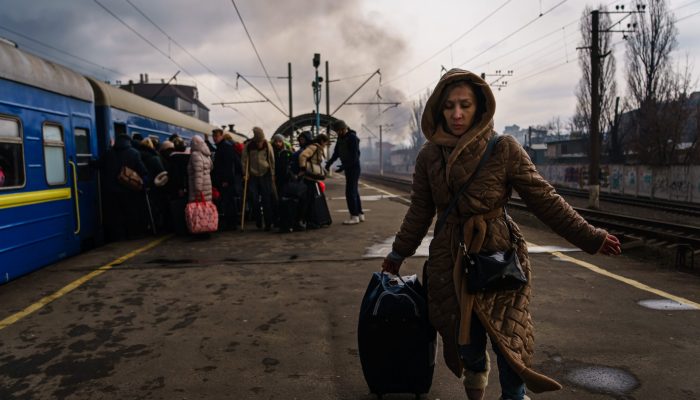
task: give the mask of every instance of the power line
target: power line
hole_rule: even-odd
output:
[[[231,1],[238,16],[254,51],[261,66],[271,86],[276,97],[282,106],[283,107],[283,103],[272,82],[269,74],[265,66],[257,49],[241,15],[235,2],[235,0],[231,0]]]
[[[243,98],[238,91],[236,87],[227,81],[222,78],[210,68],[201,61],[190,52],[163,29],[154,21],[139,8],[130,0],[126,0],[137,12],[154,26],[173,43],[181,49],[195,61],[206,70],[216,78],[222,82],[226,85],[235,90],[234,93],[238,94],[240,98]],[[234,110],[254,124],[245,114],[236,109]],[[257,119],[261,119],[254,111],[253,113]]]
[[[561,1],[544,12],[539,14],[539,15],[497,42],[468,60],[464,62],[459,65],[460,67],[467,63],[484,54],[503,42],[516,34],[529,26],[538,20],[542,17],[548,14],[569,0],[561,0]],[[411,98],[417,94],[423,91],[427,88],[434,86],[440,79],[433,81],[429,84],[416,91],[412,92],[407,98]]]
[[[54,46],[30,37],[26,35],[3,26],[0,26],[0,29],[6,31],[30,41],[63,54],[77,59],[92,65],[100,68],[117,74],[123,76],[127,76],[119,71],[114,70],[91,61],[84,58],[61,49]]]
[[[677,19],[676,18],[675,22],[679,22],[695,16],[699,14],[700,14],[700,11],[694,13]]]
[[[529,26],[544,16],[548,14],[569,0],[562,0],[548,10],[543,13],[541,13],[536,17],[522,26],[500,40],[474,56],[459,65],[462,66],[484,54],[513,36]]]
[[[429,57],[419,63],[415,66],[397,76],[392,79],[388,80],[384,85],[388,85],[388,84],[397,80],[409,74],[425,64],[447,49],[454,45],[458,41],[460,40],[471,32],[512,1],[513,0],[507,0],[493,11],[478,22],[450,43],[439,50]]]
[[[197,84],[211,92],[214,96],[218,98],[222,101],[225,101],[217,93],[207,86],[203,84],[199,81],[185,68],[177,62],[169,55],[167,54],[150,41],[106,7],[97,0],[92,0],[97,4],[104,10],[144,41],[161,54],[168,59],[174,64],[193,79]]]
[[[565,28],[578,22],[578,19],[539,37],[523,45],[517,47],[512,50],[502,54],[486,62],[476,66],[474,69],[477,69],[492,63],[498,60],[518,52],[529,47],[530,46],[553,35],[558,33]],[[567,35],[567,37],[577,33],[575,32]],[[544,48],[550,47],[549,45]],[[557,41],[554,43],[558,43],[558,39]],[[531,53],[528,57],[533,54]],[[520,60],[527,58],[526,57]]]

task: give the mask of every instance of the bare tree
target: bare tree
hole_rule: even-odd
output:
[[[418,100],[413,102],[410,109],[411,113],[411,117],[409,121],[409,127],[411,135],[411,148],[415,154],[416,157],[420,149],[425,142],[425,137],[422,132],[421,125],[421,121],[426,102],[430,95],[430,91],[428,90],[422,95],[420,95]]]
[[[599,90],[601,105],[600,118],[598,122],[601,129],[606,130],[611,126],[614,118],[614,104],[617,94],[617,90],[615,78],[616,62],[612,49],[612,32],[606,32],[612,24],[609,14],[601,13],[599,17],[599,51],[602,56],[601,63],[601,73],[599,83]],[[579,64],[581,68],[582,75],[576,90],[577,104],[575,114],[572,121],[576,130],[587,136],[590,128],[591,112],[591,59],[589,51],[579,51]],[[593,9],[588,5],[581,14],[580,27],[582,40],[581,47],[590,48],[592,38],[591,13]],[[606,11],[606,6],[600,5],[597,10]]]
[[[640,162],[655,165],[669,165],[679,162],[676,149],[683,140],[683,132],[689,116],[687,105],[692,74],[689,64],[674,69],[671,53],[677,46],[675,21],[666,0],[649,1],[645,14],[634,14],[634,21],[638,25],[627,41],[627,82],[629,90],[628,107],[635,110],[632,114],[631,128],[635,140],[628,141],[630,146],[638,155]]]

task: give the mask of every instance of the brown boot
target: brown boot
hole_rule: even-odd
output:
[[[465,369],[463,371],[462,382],[465,388],[465,391],[469,400],[482,400],[484,396],[486,388],[488,384],[488,380],[490,369],[490,362],[488,353],[486,353],[486,371],[476,372]]]
[[[468,400],[481,400],[484,398],[485,390],[483,389],[473,389],[465,388]]]

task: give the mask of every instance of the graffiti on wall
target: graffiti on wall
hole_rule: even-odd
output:
[[[600,172],[600,181],[601,191],[662,199],[700,203],[700,166],[652,168],[648,166],[602,165]],[[574,188],[585,188],[588,181],[588,165],[581,165],[563,164],[561,165],[549,165],[541,170],[542,173],[547,180],[556,185]]]

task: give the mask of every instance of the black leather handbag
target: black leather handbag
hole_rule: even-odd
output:
[[[524,273],[517,254],[517,249],[516,240],[511,227],[505,207],[504,208],[504,216],[509,232],[511,248],[506,251],[482,252],[472,254],[466,253],[466,247],[462,242],[460,246],[462,250],[463,264],[467,278],[467,289],[469,293],[515,290],[527,283],[527,278]]]
[[[524,273],[517,255],[517,243],[504,205],[504,217],[509,233],[511,248],[506,251],[467,253],[467,247],[463,242],[459,244],[462,252],[464,270],[467,275],[467,290],[471,293],[510,290],[516,290],[527,282],[527,278]],[[494,137],[489,142],[485,151],[474,172],[462,186],[456,196],[451,199],[450,203],[440,216],[435,226],[435,236],[440,232],[449,214],[455,207],[460,196],[464,193],[488,159],[493,151],[498,139]]]

